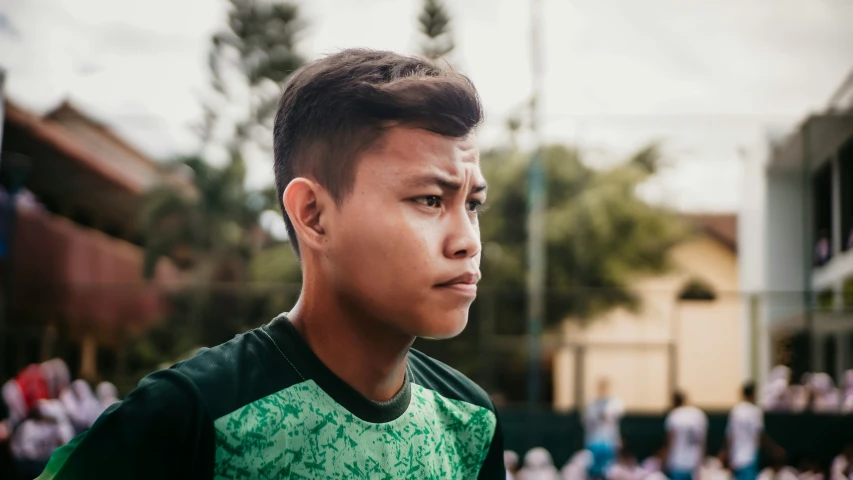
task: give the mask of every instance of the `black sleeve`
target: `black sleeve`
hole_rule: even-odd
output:
[[[164,370],[146,377],[126,399],[103,414],[90,430],[81,434],[68,445],[56,451],[39,479],[51,480],[90,479],[153,479],[160,480],[213,478],[215,428],[204,403],[194,384],[178,370]]]
[[[496,423],[495,432],[489,449],[478,476],[479,480],[506,480],[506,471],[503,456],[504,451],[503,442],[503,437],[500,419],[496,412]]]

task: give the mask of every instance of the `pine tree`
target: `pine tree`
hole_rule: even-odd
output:
[[[424,0],[423,9],[418,17],[419,29],[424,38],[421,47],[421,53],[425,56],[431,59],[436,60],[444,58],[453,51],[455,47],[450,26],[451,20],[448,12],[443,3],[439,0]]]
[[[271,138],[270,131],[282,85],[290,74],[304,64],[304,59],[297,49],[299,37],[305,26],[299,15],[299,9],[296,4],[284,1],[256,0],[228,0],[230,7],[228,15],[227,27],[213,36],[209,59],[212,87],[220,96],[215,106],[210,103],[205,105],[205,116],[199,128],[199,132],[203,142],[208,142],[225,130],[224,137],[231,141],[227,146],[231,151],[241,148],[243,143],[251,141],[263,147],[269,147]],[[232,125],[223,126],[224,117],[217,113],[227,107],[247,105]]]

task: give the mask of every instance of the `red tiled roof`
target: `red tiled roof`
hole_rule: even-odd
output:
[[[124,173],[107,159],[93,151],[83,143],[74,138],[72,134],[57,123],[29,112],[7,100],[5,109],[6,121],[25,130],[34,137],[55,149],[64,155],[131,193],[141,194],[145,191],[145,186],[130,176]]]
[[[683,217],[699,229],[711,235],[726,246],[734,251],[737,251],[738,241],[738,235],[737,214],[684,214]]]
[[[151,166],[156,168],[156,163],[150,158],[135,147],[117,135],[106,125],[102,122],[85,113],[66,100],[53,110],[48,113],[43,117],[47,120],[54,120],[61,124],[64,117],[72,117],[84,122],[88,125],[97,130],[101,135],[138,160]]]

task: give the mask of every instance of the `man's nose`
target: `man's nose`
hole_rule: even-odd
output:
[[[477,256],[480,252],[481,246],[479,230],[478,226],[467,211],[464,210],[460,213],[453,214],[453,219],[448,227],[449,232],[445,244],[445,257],[450,258],[457,259]]]

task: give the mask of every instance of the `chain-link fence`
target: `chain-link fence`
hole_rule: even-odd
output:
[[[668,407],[672,391],[686,391],[693,403],[711,410],[725,410],[737,402],[741,383],[749,378],[761,382],[773,364],[790,365],[795,382],[803,372],[826,371],[841,384],[843,371],[853,367],[853,313],[842,310],[795,314],[786,319],[770,319],[766,315],[774,304],[802,302],[802,294],[745,295],[734,292],[709,292],[692,298],[683,290],[649,289],[633,291],[639,300],[634,307],[617,307],[596,317],[580,320],[567,315],[561,322],[551,322],[542,335],[533,339],[527,334],[526,293],[520,289],[482,288],[470,311],[469,323],[464,332],[452,340],[418,340],[414,347],[453,366],[480,384],[505,409],[530,405],[529,386],[534,374],[540,387],[534,406],[568,412],[592,399],[598,380],[608,378],[614,394],[624,399],[631,412],[661,412]],[[150,325],[101,324],[57,316],[35,317],[22,311],[9,317],[9,330],[5,336],[5,372],[13,373],[28,364],[59,356],[67,360],[73,375],[94,380],[109,379],[128,392],[142,376],[191,355],[198,347],[215,345],[266,322],[295,303],[300,285],[226,286],[186,289],[164,293],[168,307],[160,320]],[[551,308],[565,302],[567,296],[586,294],[586,290],[550,292],[548,297]],[[113,286],[101,289],[104,298],[116,290]]]

